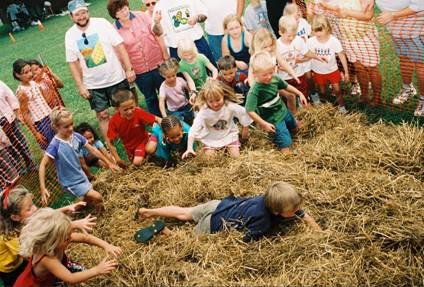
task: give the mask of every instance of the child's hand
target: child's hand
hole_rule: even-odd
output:
[[[37,142],[41,145],[47,145],[47,140],[44,135],[39,132],[38,131],[35,135]]]
[[[106,274],[110,272],[115,269],[118,264],[118,262],[114,259],[109,260],[108,257],[106,257],[95,267],[97,275],[98,274]]]
[[[377,22],[383,25],[387,24],[388,23],[393,20],[393,12],[385,11],[386,12],[382,12],[378,17],[376,17]]]
[[[249,136],[249,128],[247,127],[243,127],[241,133],[241,137],[242,141],[246,142],[248,140]]]
[[[50,197],[50,192],[45,188],[43,189],[41,189],[41,201],[44,206],[47,206],[48,202],[48,198]]]
[[[90,214],[84,218],[79,220],[73,221],[73,226],[75,229],[79,229],[81,231],[86,234],[92,231],[93,228],[96,224],[96,219],[98,219]]]
[[[115,257],[117,257],[121,255],[122,255],[122,249],[119,247],[109,244],[105,247],[105,249],[104,250],[109,254]]]
[[[109,166],[109,167],[112,171],[113,172],[120,172],[122,171],[122,167],[121,169],[117,164],[111,163]]]
[[[302,94],[298,96],[300,97],[299,98],[301,103],[304,107],[308,106],[308,103],[304,95]]]
[[[193,26],[197,23],[198,19],[197,15],[192,17],[191,17],[188,22],[189,25]]]
[[[298,77],[296,76],[294,76],[294,78],[299,85],[300,83],[300,81]]]
[[[183,159],[187,158],[191,153],[193,156],[196,156],[196,153],[193,151],[195,150],[189,149],[187,151],[183,153],[182,158]]]
[[[245,62],[241,61],[236,61],[236,66],[241,70],[247,70],[249,68],[247,64]]]
[[[262,124],[260,124],[261,128],[265,130],[267,132],[272,133],[270,132],[275,133],[275,127],[274,125],[267,122],[266,122]]]
[[[327,56],[317,56],[316,59],[317,60],[324,63],[327,63],[328,61],[326,57]]]
[[[128,168],[128,164],[126,162],[121,159],[120,158],[117,162],[117,165],[123,169],[124,169]]]
[[[189,99],[189,103],[193,106],[195,103],[196,98],[197,94],[194,90],[192,93],[192,94]]]
[[[87,205],[87,202],[83,201],[79,201],[79,202],[72,204],[66,207],[67,208],[63,211],[66,213],[74,213],[81,207],[83,207]]]
[[[350,76],[348,72],[345,72],[344,75],[344,80],[346,83],[350,82]]]

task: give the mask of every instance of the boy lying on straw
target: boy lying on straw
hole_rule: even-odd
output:
[[[137,212],[141,219],[153,217],[159,217],[174,218],[185,221],[194,220],[197,224],[194,229],[195,234],[205,234],[214,233],[222,230],[226,227],[231,227],[236,229],[245,231],[245,235],[243,239],[246,242],[256,240],[270,232],[271,228],[280,222],[285,222],[300,218],[303,221],[314,230],[321,231],[320,227],[313,218],[300,208],[302,203],[302,196],[297,192],[293,186],[284,182],[281,181],[272,183],[264,195],[248,198],[236,198],[232,196],[227,197],[222,200],[213,200],[206,203],[191,207],[168,206],[154,209],[140,208]],[[155,221],[155,225],[160,229],[165,229],[165,233],[170,232],[164,226],[163,221]],[[146,237],[142,242],[149,240],[153,235],[153,231],[151,236]],[[161,230],[155,230],[155,234]]]

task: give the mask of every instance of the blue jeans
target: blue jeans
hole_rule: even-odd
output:
[[[180,120],[185,122],[189,124],[192,124],[194,118],[194,114],[192,110],[192,108],[190,104],[188,104],[180,108],[176,111],[169,111],[169,114],[178,117]]]
[[[221,44],[223,36],[224,35],[212,35],[208,34],[208,38],[209,46],[213,55],[215,62],[218,62],[222,55],[222,48]]]
[[[195,44],[198,50],[198,52],[206,56],[213,65],[216,66],[216,62],[215,61],[208,43],[204,37],[202,37],[199,39],[194,41]],[[170,47],[170,57],[177,59],[179,62],[180,60],[177,53],[177,48]]]
[[[277,147],[281,149],[289,147],[292,143],[292,138],[289,130],[293,130],[297,128],[297,124],[291,112],[288,110],[286,115],[285,118],[281,121],[275,124],[275,133],[273,136],[273,140]]]
[[[136,75],[136,84],[139,89],[144,95],[148,111],[153,114],[157,116],[162,117],[159,109],[159,103],[157,95],[161,85],[164,80],[162,76],[159,73],[158,69],[156,69],[151,71],[144,73]]]

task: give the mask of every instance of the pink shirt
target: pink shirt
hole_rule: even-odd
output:
[[[173,112],[188,104],[188,100],[185,94],[188,89],[187,82],[180,77],[176,77],[176,87],[169,87],[164,80],[162,84],[159,91],[160,98],[165,98],[168,109]]]
[[[130,27],[124,27],[117,19],[115,22],[115,27],[123,39],[124,40],[124,44],[136,74],[139,74],[151,71],[155,69],[163,62],[163,58],[160,46],[153,33],[151,30],[152,24],[152,19],[147,14],[140,12],[130,12],[129,16],[130,22]]]
[[[9,123],[12,123],[15,119],[16,118],[14,112],[14,110],[19,109],[19,102],[18,100],[11,89],[5,84],[1,81],[0,82],[0,118],[5,117]]]

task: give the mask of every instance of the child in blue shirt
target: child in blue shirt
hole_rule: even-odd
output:
[[[53,127],[57,133],[48,146],[40,164],[39,174],[41,195],[42,195],[42,203],[46,205],[50,194],[45,185],[45,171],[47,164],[54,161],[56,168],[59,182],[63,190],[69,193],[75,197],[81,198],[85,201],[94,205],[97,211],[103,210],[103,203],[101,194],[94,190],[92,186],[84,172],[80,163],[79,156],[83,147],[87,148],[88,151],[102,160],[114,171],[118,171],[121,169],[108,159],[100,152],[87,142],[87,139],[77,133],[73,132],[73,122],[72,113],[64,107],[56,107],[51,112],[50,117]]]
[[[206,234],[218,232],[225,229],[224,227],[229,227],[245,231],[245,235],[243,239],[246,242],[259,239],[263,236],[269,234],[274,227],[281,223],[286,223],[295,219],[300,219],[315,231],[320,231],[321,229],[312,216],[309,215],[301,209],[302,197],[293,186],[285,182],[280,181],[272,183],[264,195],[248,198],[236,198],[232,196],[219,200],[214,200],[192,207],[186,207],[170,206],[152,209],[141,208],[137,211],[141,219],[153,217],[159,217],[174,218],[185,221],[194,220],[197,224],[194,230],[196,234]]]

